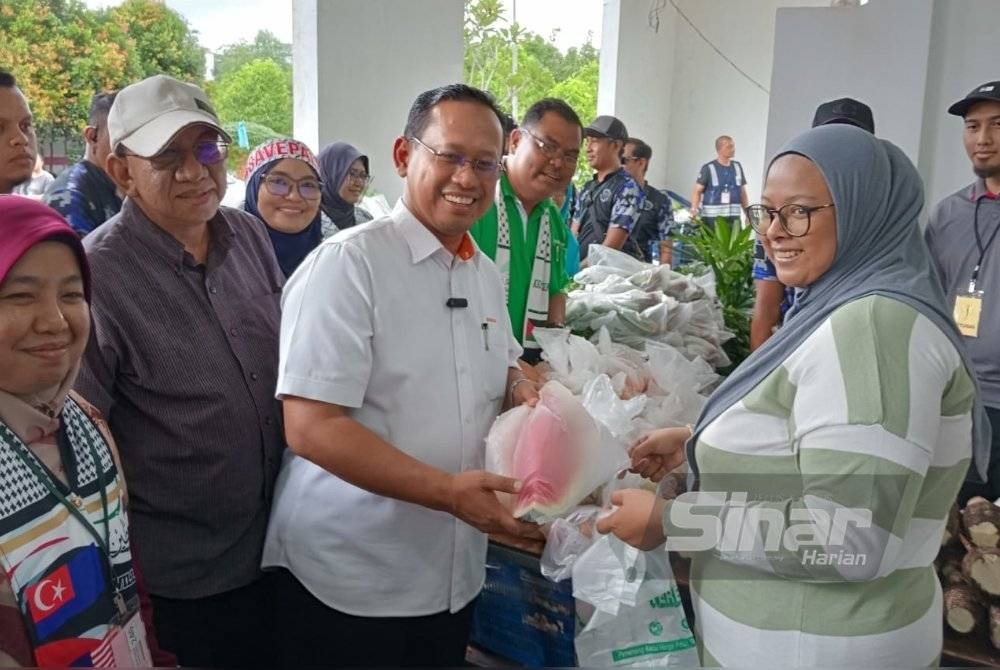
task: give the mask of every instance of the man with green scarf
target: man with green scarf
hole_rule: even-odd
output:
[[[523,360],[533,364],[540,360],[540,349],[531,335],[535,326],[562,327],[565,318],[566,300],[565,288],[569,281],[565,266],[565,251],[569,232],[550,196],[557,188],[565,189],[574,173],[582,141],[582,123],[569,105],[559,99],[543,99],[532,105],[525,114],[522,124],[511,132],[504,170],[497,185],[496,201],[470,231],[481,250],[497,264],[506,288],[508,309],[515,336],[524,348]]]

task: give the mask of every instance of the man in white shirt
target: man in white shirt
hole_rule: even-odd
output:
[[[519,482],[484,471],[484,439],[505,398],[515,404],[537,401],[537,387],[522,376],[516,363],[521,350],[511,331],[501,279],[495,266],[476,246],[467,232],[492,203],[499,172],[502,138],[499,114],[490,96],[459,83],[420,94],[410,112],[404,134],[395,141],[393,155],[398,174],[405,179],[404,196],[390,215],[332,236],[306,259],[284,288],[279,385],[290,449],[279,476],[263,559],[264,567],[281,567],[277,579],[283,666],[462,666],[474,600],[483,586],[487,533],[539,539],[537,527],[514,519],[500,504],[494,491],[517,492]]]

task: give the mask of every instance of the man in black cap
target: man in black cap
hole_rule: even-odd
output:
[[[755,286],[755,299],[751,323],[750,346],[751,352],[762,345],[773,333],[794,300],[794,290],[786,287],[778,280],[774,266],[767,257],[760,240],[755,238],[753,267],[752,274]],[[853,125],[874,134],[874,121],[871,108],[866,104],[851,98],[842,98],[820,104],[815,111],[812,127],[837,123]]]
[[[842,98],[820,104],[815,111],[812,127],[823,125],[839,123],[856,126],[874,135],[874,121],[872,111],[868,105],[852,98]]]
[[[964,145],[978,180],[942,200],[934,209],[925,232],[925,237],[947,297],[953,303],[955,319],[962,333],[979,382],[983,402],[993,428],[993,441],[987,483],[966,481],[959,495],[960,504],[973,495],[982,495],[992,500],[1000,496],[1000,245],[995,244],[1000,228],[1000,81],[992,81],[976,87],[966,97],[950,106],[948,113],[964,118]]]
[[[733,138],[727,135],[717,137],[715,144],[717,158],[701,166],[692,195],[690,212],[692,217],[701,215],[706,225],[713,226],[717,218],[721,217],[728,220],[733,226],[739,226],[741,219],[741,212],[749,204],[746,189],[746,178],[741,164],[733,159],[735,152],[735,144]]]
[[[593,177],[584,187],[581,193],[579,217],[573,228],[578,237],[580,249],[581,265],[585,267],[590,244],[603,245],[641,257],[638,247],[629,237],[637,222],[644,200],[642,191],[628,172],[622,167],[621,154],[628,135],[625,125],[618,119],[612,116],[599,116],[583,130],[586,141],[586,156],[589,164],[595,171]]]

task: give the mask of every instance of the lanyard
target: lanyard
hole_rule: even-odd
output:
[[[976,200],[974,212],[974,229],[977,247],[980,253],[979,258],[972,272],[969,284],[969,293],[974,293],[976,290],[976,284],[980,270],[982,264],[986,253],[1000,231],[1000,224],[997,225],[984,246],[978,224],[978,218],[979,210],[982,200],[982,196]]]
[[[17,435],[10,431],[14,439],[10,441],[14,452],[21,461],[47,490],[54,497],[77,519],[94,539],[105,558],[109,572],[110,585],[114,592],[114,601],[120,615],[124,616],[126,612],[125,600],[114,584],[114,568],[110,551],[110,522],[107,495],[104,474],[97,451],[89,441],[85,440],[95,467],[101,500],[104,529],[103,538],[81,510],[82,500],[79,495],[72,493],[68,497],[61,492],[53,477],[31,452]],[[57,437],[63,459],[74,453],[66,431],[64,419],[61,419]]]

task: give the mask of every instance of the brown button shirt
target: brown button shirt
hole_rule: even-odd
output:
[[[141,553],[149,591],[158,596],[187,599],[204,597],[246,585],[257,578],[273,486],[284,446],[279,403],[275,400],[282,274],[262,222],[248,214],[225,207],[209,222],[211,241],[206,263],[199,265],[175,238],[151,222],[133,201],[126,200],[121,212],[85,238],[93,280],[92,333],[76,388],[107,416],[121,454],[131,499],[133,541]]]

